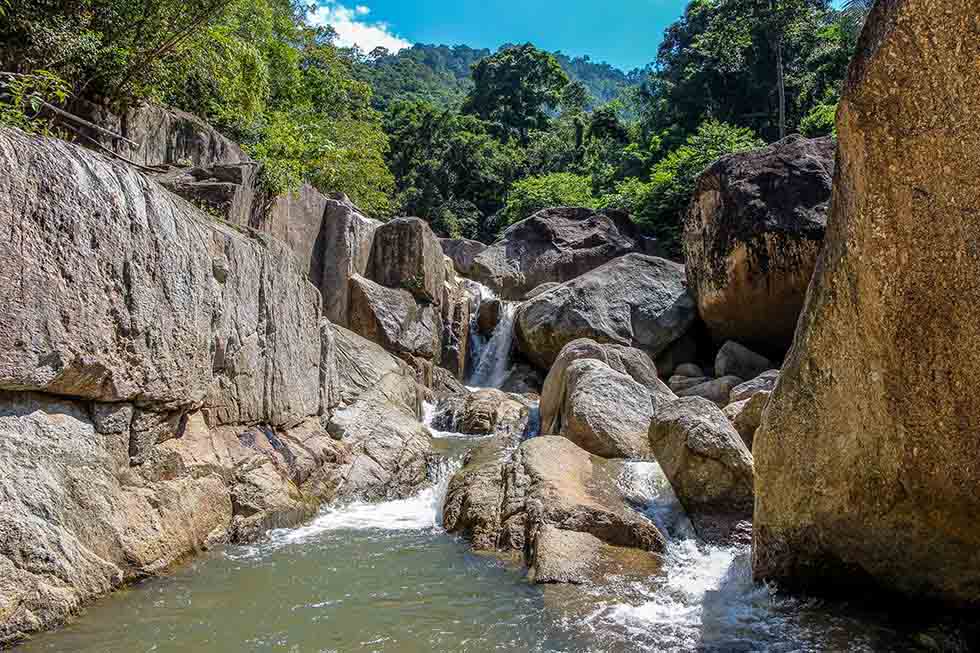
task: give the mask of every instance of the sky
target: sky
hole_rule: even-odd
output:
[[[338,32],[340,46],[358,45],[367,53],[379,45],[394,51],[419,43],[457,45],[494,49],[505,43],[532,42],[540,48],[576,56],[588,55],[596,62],[604,61],[627,71],[653,62],[665,27],[680,16],[688,0],[482,0],[319,0],[319,6],[311,15],[311,22],[332,25]]]

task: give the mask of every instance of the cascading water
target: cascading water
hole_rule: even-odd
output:
[[[500,318],[488,342],[481,348],[478,359],[468,384],[472,387],[484,387],[499,388],[506,381],[510,368],[510,354],[513,343],[514,319],[516,314],[517,304],[512,302],[504,302],[501,307]]]

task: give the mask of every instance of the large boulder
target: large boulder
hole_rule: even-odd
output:
[[[764,351],[781,354],[790,344],[825,231],[834,167],[835,143],[830,137],[812,140],[795,135],[762,149],[729,155],[717,161],[699,177],[684,227],[683,244],[690,290],[697,300],[699,312],[715,341],[736,340]]]
[[[651,453],[647,433],[654,410],[654,403],[648,390],[628,375],[614,370],[602,361],[591,359],[574,361],[565,371],[565,393],[558,411],[560,423],[555,433],[567,438],[590,453],[607,458],[625,458],[636,459],[651,458]]]
[[[407,290],[420,302],[436,304],[441,303],[446,272],[443,252],[439,240],[425,221],[418,218],[398,218],[385,223],[375,231],[366,276],[382,286]]]
[[[730,376],[736,376],[746,379],[752,379],[773,368],[772,362],[768,359],[733,341],[728,341],[721,347],[716,356],[715,363],[715,373],[717,377]]]
[[[444,258],[445,271],[444,292],[441,307],[443,330],[441,335],[442,347],[440,365],[458,381],[462,381],[465,375],[469,349],[472,303],[472,298],[466,283],[455,274],[451,259]]]
[[[337,377],[337,405],[343,407],[351,405],[362,395],[378,385],[381,379],[391,372],[409,378],[413,377],[414,373],[408,364],[392,355],[379,345],[349,330],[335,325],[330,325],[334,335],[335,361],[334,369]]]
[[[411,355],[430,361],[441,357],[442,318],[438,307],[428,304],[418,304],[410,292],[382,286],[355,274],[350,281],[350,298],[349,315],[350,329],[394,353]]]
[[[617,259],[522,304],[516,314],[516,332],[519,348],[529,360],[543,369],[548,369],[566,344],[580,338],[589,338],[601,343],[610,343],[639,348],[654,357],[683,335],[696,318],[696,308],[693,300],[687,293],[684,266],[663,259],[636,254],[631,254]]]
[[[677,398],[672,391],[659,379],[656,368],[647,354],[637,349],[619,345],[601,344],[586,337],[571,342],[562,349],[548,373],[542,388],[540,406],[542,434],[558,434],[561,430],[561,410],[567,391],[567,370],[575,361],[591,359],[601,361],[613,370],[626,375],[646,390],[655,408],[660,403]]]
[[[516,450],[510,446],[514,439],[495,438],[478,449],[450,482],[444,513],[446,529],[472,537],[475,547],[483,549],[522,550],[533,582],[586,582],[645,560],[648,573],[656,568],[665,545],[663,536],[653,523],[632,509],[618,485],[622,464],[590,455],[563,437],[542,436],[525,441]],[[631,564],[622,564],[625,557]]]
[[[475,255],[469,269],[463,273],[493,289],[504,299],[519,300],[529,291],[543,283],[569,281],[624,254],[644,251],[644,241],[627,214],[616,211],[597,212],[582,208],[563,207],[546,209],[508,228],[496,243]]]
[[[368,218],[343,194],[338,194],[317,203],[322,205],[317,230],[309,234],[297,227],[305,222],[295,215],[297,202],[302,206],[302,198],[290,199],[286,207],[290,212],[288,233],[285,239],[296,252],[306,253],[297,241],[300,234],[309,238],[305,242],[310,249],[308,258],[311,282],[320,290],[323,301],[323,314],[333,323],[349,327],[350,280],[353,276],[366,274],[375,232],[382,223]],[[315,215],[314,211],[299,211],[299,215]],[[280,199],[280,209],[285,201]]]
[[[478,241],[461,238],[457,239],[440,239],[440,243],[444,253],[448,257],[452,260],[456,272],[466,277],[473,277],[474,261],[477,256],[487,249],[487,245]]]
[[[755,576],[793,587],[830,590],[880,588],[917,600],[936,599],[953,606],[980,607],[980,405],[976,390],[980,335],[980,219],[980,82],[976,67],[980,54],[976,1],[952,0],[939,7],[925,0],[879,0],[872,10],[853,61],[838,114],[839,160],[827,237],[792,348],[755,439],[757,490],[753,560]]]
[[[649,437],[654,454],[701,537],[710,541],[722,541],[735,537],[744,530],[743,524],[751,520],[753,508],[753,456],[720,409],[710,401],[698,396],[679,399],[659,408],[649,428]]]

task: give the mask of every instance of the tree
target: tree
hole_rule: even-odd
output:
[[[560,106],[563,90],[570,80],[553,56],[528,44],[504,49],[494,55],[481,60],[473,68],[474,87],[463,104],[463,111],[477,116],[486,121],[498,123],[506,130],[516,135],[522,144],[527,144],[530,131],[534,129],[545,129],[549,120],[548,109],[556,109]]]
[[[529,177],[516,182],[509,191],[506,206],[504,210],[505,224],[509,225],[524,219],[545,208],[560,206],[570,206],[594,208],[597,203],[591,192],[591,179],[587,176],[577,175],[570,173],[555,173],[538,177]]]

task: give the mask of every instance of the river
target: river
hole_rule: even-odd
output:
[[[206,553],[165,575],[117,592],[88,607],[75,622],[56,632],[42,635],[16,649],[23,652],[160,653],[275,651],[311,653],[344,652],[605,652],[648,651],[683,652],[908,651],[910,640],[883,615],[853,605],[780,597],[766,586],[751,582],[749,548],[708,546],[699,543],[657,463],[626,463],[620,484],[640,510],[670,536],[663,573],[641,582],[610,578],[599,587],[536,586],[527,582],[519,560],[473,553],[464,540],[446,533],[441,526],[442,504],[449,479],[478,437],[435,432],[436,444],[444,456],[432,471],[436,483],[407,500],[326,508],[308,525],[271,532],[263,542],[250,546],[230,546]],[[482,350],[481,379],[499,381],[501,366]],[[502,334],[489,340],[509,348],[511,338]]]

